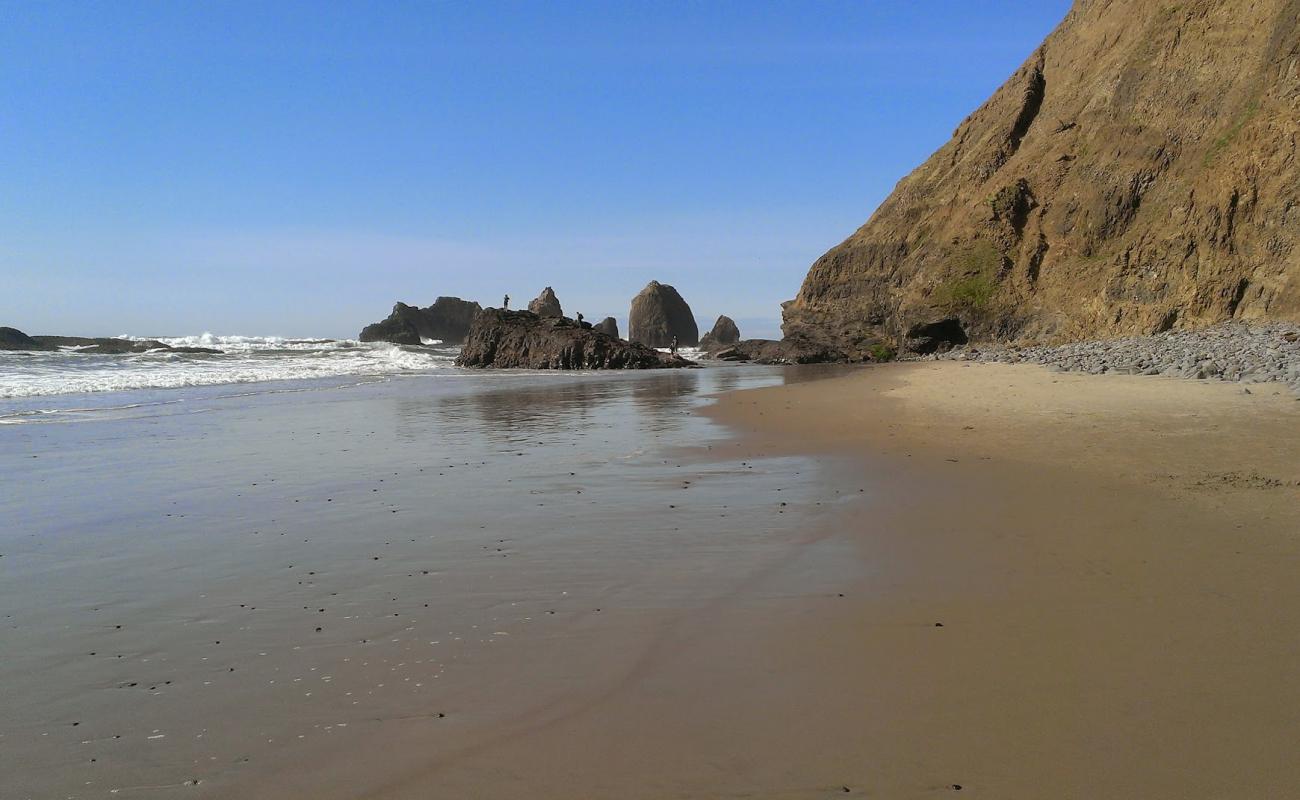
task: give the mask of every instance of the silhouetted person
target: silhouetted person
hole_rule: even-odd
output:
[[[674,336],[671,342],[671,354],[676,355],[678,350],[678,337]]]
[[[508,311],[509,306],[510,298],[508,294],[505,294],[503,301],[503,309]]]
[[[581,329],[583,325],[583,316],[580,312],[576,314],[576,319]]]

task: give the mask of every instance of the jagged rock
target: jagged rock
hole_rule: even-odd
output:
[[[594,326],[594,330],[599,331],[615,338],[619,338],[619,332],[617,322],[613,317],[606,317]]]
[[[552,288],[548,286],[533,300],[529,302],[528,307],[529,311],[541,317],[563,317],[562,306]]]
[[[970,341],[1053,342],[1197,328],[1227,320],[1300,320],[1300,163],[1294,156],[1300,125],[1300,19],[1294,0],[1187,0],[1181,3],[1078,0],[1061,24],[1013,76],[955,130],[952,139],[899,184],[866,224],[813,264],[796,298],[783,307],[785,336],[820,341],[857,358],[880,336],[925,353]]]
[[[488,308],[477,314],[456,363],[460,366],[539,369],[649,369],[693,366],[692,362],[677,356],[668,355],[641,344],[627,342],[590,328],[581,327],[576,321],[561,317],[541,317],[531,312]]]
[[[727,316],[721,314],[716,321],[712,329],[701,337],[700,346],[706,350],[728,346],[740,341],[740,332],[735,322]]]
[[[366,326],[357,338],[364,342],[382,341],[407,345],[420,345],[426,340],[439,340],[448,345],[454,345],[463,342],[475,316],[482,309],[478,303],[454,297],[440,297],[430,306],[423,309],[398,302],[389,317],[382,321]]]
[[[698,327],[690,308],[674,287],[653,280],[632,300],[629,318],[629,340],[653,347],[669,347],[676,336],[678,346],[697,346],[699,340]]]
[[[36,351],[57,349],[53,346],[45,345],[17,329],[9,327],[0,327],[0,350],[21,350]]]

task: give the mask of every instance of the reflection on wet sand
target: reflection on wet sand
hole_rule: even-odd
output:
[[[563,705],[576,689],[624,674],[665,625],[734,585],[788,535],[785,523],[813,484],[795,468],[666,461],[666,449],[705,444],[723,433],[691,410],[715,391],[780,382],[782,369],[721,368],[664,374],[428,377],[298,394],[213,399],[199,415],[160,411],[156,416],[0,429],[0,469],[25,476],[24,491],[0,497],[0,514],[19,528],[0,532],[0,603],[6,614],[0,634],[0,795],[21,797],[163,796],[181,790],[189,797],[353,797],[360,786],[428,759],[427,748],[402,750],[415,719],[427,745],[455,749],[540,705]],[[374,772],[331,771],[333,747],[365,755]],[[287,765],[304,758],[317,765],[311,774],[286,778]]]

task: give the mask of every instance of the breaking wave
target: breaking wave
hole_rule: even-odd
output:
[[[251,383],[267,381],[306,380],[354,375],[359,376],[422,372],[452,368],[458,349],[445,347],[412,347],[347,340],[217,335],[206,333],[196,336],[166,337],[118,337],[136,341],[151,339],[173,347],[200,347],[218,349],[222,353],[182,353],[160,350],[134,354],[110,355],[67,349],[57,352],[0,352],[0,399]]]

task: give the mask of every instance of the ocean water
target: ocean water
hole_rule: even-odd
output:
[[[220,335],[208,334],[173,337],[142,337],[126,335],[117,338],[138,341],[148,339],[175,347],[205,347],[223,351],[218,354],[157,351],[114,355],[85,352],[85,348],[69,347],[56,352],[0,351],[0,425],[74,419],[89,413],[138,413],[136,409],[164,404],[194,403],[244,393],[312,391],[404,377],[440,374],[447,377],[486,374],[454,367],[459,348],[430,339],[421,348],[344,339],[317,339],[268,336]],[[682,348],[681,355],[698,360],[703,354],[698,349]]]
[[[57,352],[0,351],[0,423],[13,422],[35,412],[64,410],[79,404],[66,401],[69,396],[104,395],[158,390],[271,382],[304,382],[422,372],[452,368],[458,347],[412,347],[345,340],[242,336],[216,336],[206,333],[200,336],[164,337],[156,340],[172,346],[208,347],[224,351],[218,354],[157,351],[119,355],[97,354],[70,347]],[[106,401],[97,398],[90,403],[101,408]],[[65,398],[51,402],[42,398]]]
[[[422,764],[431,752],[464,747],[554,708],[580,707],[626,683],[671,633],[763,570],[805,552],[804,533],[839,499],[817,465],[803,459],[724,456],[727,433],[696,412],[717,392],[798,380],[816,369],[725,365],[707,369],[588,374],[459,370],[436,360],[451,357],[343,343],[250,341],[227,357],[231,374],[280,375],[278,380],[206,386],[181,381],[188,360],[154,366],[139,357],[85,361],[60,353],[28,361],[24,378],[5,370],[6,386],[73,385],[48,364],[72,363],[100,392],[8,398],[44,411],[0,428],[0,608],[0,798],[353,797]],[[838,551],[818,559],[798,591],[822,592],[854,561]],[[432,363],[394,369],[388,353],[425,357]],[[313,373],[298,366],[314,360],[334,365]],[[113,374],[128,389],[105,391]]]

